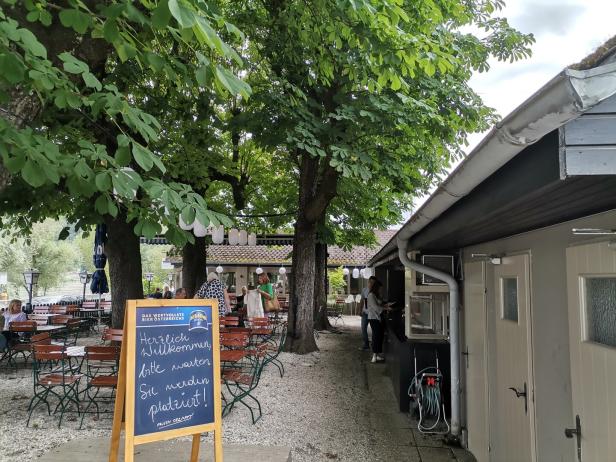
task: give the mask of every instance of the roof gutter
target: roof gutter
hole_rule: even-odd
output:
[[[406,267],[442,280],[448,284],[450,292],[450,344],[451,366],[451,435],[456,439],[460,434],[460,351],[459,328],[459,293],[457,281],[450,275],[413,261],[409,258],[413,236],[429,224],[528,146],[536,142],[549,133],[616,93],[616,62],[584,71],[565,69],[494,127],[482,141],[448,177],[400,230],[396,235],[371,261],[378,261],[394,250],[393,241],[397,244],[399,259]]]

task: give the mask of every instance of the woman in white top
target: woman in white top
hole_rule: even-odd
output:
[[[10,302],[6,311],[4,315],[5,322],[3,328],[4,331],[9,331],[11,322],[20,321],[27,321],[27,316],[22,310],[22,301],[15,299]]]
[[[372,348],[373,354],[371,362],[376,363],[385,359],[382,355],[382,349],[384,330],[381,320],[381,315],[383,311],[390,309],[388,304],[383,304],[379,296],[380,292],[381,284],[376,278],[372,284],[370,291],[367,297],[367,317],[372,333]]]

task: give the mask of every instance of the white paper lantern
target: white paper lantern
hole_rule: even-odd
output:
[[[348,268],[344,267],[343,270],[343,274],[344,276],[348,276],[349,272],[350,272]]]
[[[240,230],[239,233],[239,245],[243,245],[241,246],[247,245],[248,241],[248,234],[246,230]]]
[[[355,297],[355,302],[357,303],[361,303],[362,299],[362,295],[360,294],[356,294]]]
[[[193,232],[196,237],[205,237],[207,233],[207,228],[203,225],[197,220],[193,223]]]
[[[363,276],[365,279],[369,279],[372,275],[372,269],[367,267],[363,269]]]
[[[248,236],[248,244],[249,246],[253,246],[257,245],[257,235],[254,233],[250,233]]]
[[[228,233],[228,237],[229,245],[238,245],[239,243],[239,232],[237,229],[233,228],[231,229],[230,229]]]
[[[359,278],[360,272],[358,268],[354,268],[352,272],[352,277],[355,279]]]
[[[188,231],[193,229],[194,223],[189,224],[185,223],[180,214],[179,221],[179,225],[182,230]]]
[[[281,266],[279,270],[279,274],[281,275],[285,275],[286,273],[286,268],[282,266]]]
[[[352,294],[349,294],[345,300],[345,303],[353,303],[353,301],[354,299]]]
[[[225,226],[221,225],[214,229],[214,231],[212,235],[212,242],[215,244],[222,244],[224,240],[224,227]]]
[[[365,269],[363,268],[361,269],[360,270],[360,276],[363,277],[364,277],[364,271]]]
[[[216,267],[215,272],[219,274],[223,273],[223,267],[219,265],[219,266]]]
[[[264,272],[262,268],[261,267],[257,267],[255,271],[257,275],[261,275]]]

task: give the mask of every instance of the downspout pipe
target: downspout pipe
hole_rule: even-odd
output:
[[[408,252],[409,239],[399,238],[397,239],[399,259],[405,267],[438,279],[446,283],[449,288],[449,328],[450,350],[450,372],[451,406],[450,429],[451,436],[456,439],[459,439],[461,431],[460,380],[460,353],[459,316],[459,291],[458,284],[453,276],[444,272],[419,263],[409,259]]]

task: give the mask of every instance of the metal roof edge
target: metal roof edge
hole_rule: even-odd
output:
[[[486,179],[527,147],[543,137],[616,93],[616,62],[581,71],[566,68],[559,73],[491,129],[483,139],[473,150],[441,184],[390,240],[369,260],[371,265],[397,249],[406,251],[410,239],[442,214]]]

